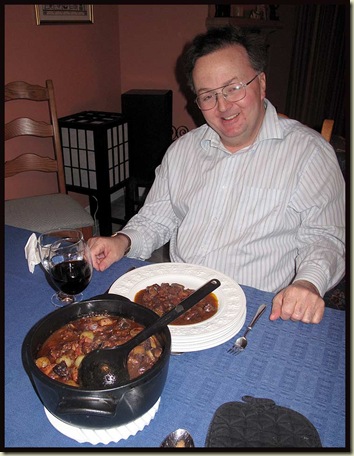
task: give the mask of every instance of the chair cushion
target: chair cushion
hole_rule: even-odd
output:
[[[94,222],[90,214],[76,201],[66,194],[52,194],[50,195],[37,196],[5,201],[5,224],[41,233],[50,230],[65,228],[77,228],[93,226]]]

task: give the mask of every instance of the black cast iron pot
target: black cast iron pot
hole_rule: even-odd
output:
[[[98,314],[105,312],[111,315],[118,315],[133,319],[137,322],[146,326],[152,323],[159,317],[156,313],[121,296],[108,294],[94,297],[88,300],[66,306],[56,310],[42,319],[30,329],[24,340],[22,347],[22,359],[24,367],[40,399],[47,410],[57,418],[69,424],[85,428],[100,429],[121,426],[137,419],[150,410],[160,397],[164,387],[167,375],[171,350],[171,336],[168,327],[156,335],[163,348],[163,352],[156,364],[148,371],[131,382],[115,388],[98,390],[87,390],[63,384],[48,377],[36,366],[34,360],[40,347],[49,336],[53,332],[71,321],[84,316]]]

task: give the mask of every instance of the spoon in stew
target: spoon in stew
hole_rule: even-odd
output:
[[[118,387],[130,380],[127,368],[127,359],[129,354],[132,349],[156,333],[160,332],[166,326],[176,319],[221,285],[219,279],[212,279],[198,289],[174,308],[156,320],[127,342],[114,348],[100,349],[93,350],[84,357],[79,368],[79,380],[80,386],[89,389],[101,389]]]

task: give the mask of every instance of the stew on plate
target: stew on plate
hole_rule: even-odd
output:
[[[161,285],[155,284],[148,286],[144,289],[139,291],[134,298],[135,302],[152,310],[160,316],[161,316],[174,308],[183,300],[193,293],[195,290],[187,288],[178,283],[162,283]],[[210,318],[215,315],[218,309],[218,299],[214,293],[211,293],[173,322],[172,325],[188,325],[202,322]]]

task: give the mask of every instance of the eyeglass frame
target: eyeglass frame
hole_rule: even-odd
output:
[[[222,94],[224,98],[224,100],[228,101],[226,97],[229,96],[224,94],[223,91],[226,87],[233,85],[235,83],[228,83],[227,85],[221,86],[217,88],[206,91],[196,97],[194,101],[197,105],[200,110],[203,111],[207,111],[215,108],[216,105],[218,100],[217,95]],[[202,97],[201,96],[210,92],[213,92],[220,89],[223,89],[219,92],[215,92],[214,95],[215,102],[214,106],[210,108],[204,109],[201,108],[198,102],[198,98]],[[239,83],[240,87],[239,91],[241,88],[246,89],[248,85],[252,83],[262,72],[258,72],[252,79],[246,83],[241,82]],[[230,101],[228,102],[234,103],[239,101],[246,97],[246,91],[245,89],[245,96],[235,101]]]

